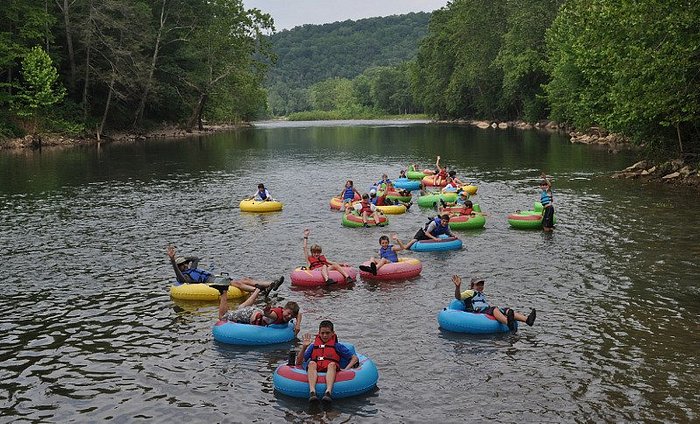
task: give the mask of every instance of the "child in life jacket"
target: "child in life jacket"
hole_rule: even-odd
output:
[[[219,319],[236,323],[264,326],[275,324],[284,324],[296,318],[294,330],[296,336],[299,332],[302,318],[299,306],[296,302],[290,301],[285,304],[284,307],[272,307],[268,305],[261,309],[253,305],[256,301],[260,293],[260,289],[256,288],[250,296],[234,310],[229,310],[227,295],[228,285],[222,285],[212,284],[211,286],[220,291]]]
[[[329,270],[337,270],[345,279],[345,283],[351,283],[355,281],[353,278],[348,275],[344,268],[337,263],[328,261],[325,256],[321,254],[322,250],[320,246],[316,244],[312,245],[310,249],[308,247],[308,238],[310,233],[310,229],[305,229],[304,232],[303,243],[304,255],[308,262],[308,266],[310,270],[319,269],[327,285],[335,284],[335,281],[329,277]]]
[[[554,219],[553,195],[552,190],[552,186],[545,173],[543,171],[541,175],[542,179],[540,183],[540,202],[543,207],[543,230],[546,232],[552,232],[554,228],[553,218]]]
[[[465,183],[460,180],[456,175],[456,171],[452,170],[448,173],[449,176],[452,180],[454,185],[459,188],[465,185]]]
[[[354,205],[354,208],[362,218],[363,223],[365,227],[369,227],[368,219],[371,214],[376,226],[384,225],[380,223],[380,211],[376,207],[370,200],[370,196],[366,193],[362,195],[362,200]]]
[[[369,266],[363,265],[359,266],[360,270],[374,274],[372,275],[377,275],[377,271],[383,266],[389,263],[394,263],[399,262],[396,252],[406,249],[404,245],[398,238],[396,234],[392,234],[391,238],[398,243],[398,246],[390,244],[389,239],[386,235],[382,235],[379,239],[380,248],[379,251],[379,258],[371,257]]]
[[[200,283],[212,285],[212,284],[233,286],[247,292],[253,292],[257,287],[267,297],[272,290],[276,290],[280,287],[284,280],[283,276],[273,281],[263,281],[245,277],[238,280],[234,280],[225,273],[222,275],[215,275],[210,272],[198,268],[199,258],[195,256],[176,257],[176,251],[175,247],[170,245],[166,249],[166,253],[169,258],[172,265],[178,282],[182,284],[195,284]]]
[[[449,227],[450,216],[447,214],[442,214],[432,219],[422,228],[417,231],[413,239],[404,247],[409,250],[411,246],[418,241],[431,239],[434,240],[439,240],[440,235],[444,234],[450,237],[458,238],[451,230]]]
[[[353,209],[352,204],[356,195],[360,197],[360,193],[354,188],[354,184],[352,180],[347,180],[345,185],[343,189],[340,193],[338,197],[342,199],[343,206],[346,213],[350,213]]]
[[[332,321],[324,320],[319,324],[319,332],[312,341],[311,334],[307,333],[303,336],[303,346],[296,359],[296,365],[306,364],[309,387],[309,401],[318,401],[316,393],[316,384],[319,372],[326,372],[326,390],[322,399],[325,403],[332,401],[332,395],[337,371],[351,369],[359,362],[358,357],[345,346],[338,342]]]
[[[260,183],[259,185],[258,183],[258,190],[248,199],[250,200],[263,201],[271,201],[273,200],[268,190],[265,188],[264,184]]]
[[[536,316],[536,312],[534,308],[527,317],[509,308],[501,308],[489,305],[483,292],[484,286],[484,280],[479,278],[472,278],[469,289],[461,292],[461,276],[455,275],[451,278],[455,286],[455,290],[454,294],[455,298],[464,302],[466,311],[474,313],[480,313],[492,315],[500,322],[508,326],[511,331],[515,330],[514,321],[524,322],[529,326],[533,326]]]
[[[448,176],[447,168],[441,168],[439,164],[441,157],[437,156],[436,162],[435,164],[436,168],[434,180],[434,185],[436,186],[440,186],[444,185]]]

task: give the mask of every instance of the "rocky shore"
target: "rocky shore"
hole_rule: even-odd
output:
[[[621,135],[608,132],[604,130],[594,127],[585,132],[571,131],[568,127],[553,121],[543,121],[532,123],[521,121],[510,121],[504,122],[476,120],[454,120],[450,121],[436,121],[441,123],[472,125],[482,129],[501,129],[514,128],[527,130],[534,129],[562,132],[567,132],[570,137],[570,142],[604,147],[613,154],[623,150],[635,150],[641,148],[632,144],[628,139]],[[640,161],[619,172],[613,174],[613,178],[626,178],[680,185],[692,186],[700,189],[700,177],[698,168],[691,165],[679,158],[661,163],[657,163],[647,160]]]
[[[96,137],[70,137],[58,134],[46,134],[28,135],[22,138],[0,140],[0,149],[14,149],[31,148],[35,149],[44,147],[61,146],[68,146],[91,145],[101,143],[110,143],[144,141],[151,139],[176,138],[181,138],[202,135],[206,135],[218,132],[228,131],[250,125],[246,123],[241,124],[231,124],[209,125],[205,126],[203,130],[193,130],[189,131],[175,126],[165,126],[147,131],[116,132],[104,135],[98,140]]]
[[[680,159],[674,159],[660,164],[656,164],[646,160],[640,161],[613,175],[614,178],[627,178],[638,179],[693,186],[700,188],[700,176],[698,168],[690,166]]]

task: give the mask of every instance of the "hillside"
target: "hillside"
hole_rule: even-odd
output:
[[[294,92],[305,89],[317,82],[336,77],[352,79],[368,68],[378,66],[397,65],[415,57],[420,41],[427,32],[430,13],[421,12],[385,17],[371,18],[354,21],[350,20],[321,25],[305,25],[271,35],[270,40],[274,52],[277,56],[277,62],[270,68],[266,84],[271,98],[283,98],[288,101],[290,96],[294,97]]]

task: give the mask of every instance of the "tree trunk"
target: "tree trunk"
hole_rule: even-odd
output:
[[[167,17],[165,16],[166,0],[162,0],[160,18],[160,23],[156,39],[149,72],[139,104],[135,114],[133,125],[133,127],[137,127],[141,122],[147,99],[150,92],[153,77],[157,64],[160,45],[163,31]]]
[[[196,122],[198,124],[198,128],[200,131],[203,130],[202,116],[204,105],[208,97],[207,93],[200,93],[199,98],[196,104],[188,121],[187,126],[187,130],[190,131],[194,128]]]
[[[77,72],[76,67],[75,60],[72,37],[72,30],[70,18],[70,5],[69,0],[63,0],[63,6],[56,0],[56,2],[63,14],[66,35],[66,39],[70,69],[70,75],[69,86],[72,94],[75,95],[75,88]]]
[[[683,145],[682,140],[678,121],[675,126],[677,131],[677,134],[679,145],[681,157],[684,153]]]
[[[83,120],[87,119],[88,106],[87,101],[87,96],[89,85],[90,66],[91,46],[92,25],[93,25],[92,17],[93,9],[92,4],[92,0],[88,4],[89,9],[87,26],[86,49],[85,69],[83,91],[82,96],[82,100]],[[111,90],[109,94],[111,96]]]
[[[106,102],[105,107],[100,125],[97,133],[98,141],[102,133],[107,117],[111,102],[112,95],[113,91],[113,87],[115,82],[116,76],[113,71],[110,83],[109,88],[108,96]]]

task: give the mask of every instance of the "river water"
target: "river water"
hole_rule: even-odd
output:
[[[462,422],[466,419],[503,422],[697,422],[700,418],[700,332],[699,195],[691,190],[610,178],[611,173],[634,162],[633,153],[610,154],[604,149],[570,144],[565,136],[538,132],[390,122],[260,123],[255,128],[198,138],[49,150],[0,152],[0,247],[6,270],[0,302],[0,422],[166,422],[174,419],[197,422]],[[488,215],[484,230],[461,233],[466,245],[461,251],[442,253],[405,253],[424,262],[423,275],[411,281],[375,283],[360,281],[350,288],[299,290],[285,282],[274,301],[298,300],[304,314],[302,332],[315,332],[321,318],[334,321],[340,340],[350,341],[375,361],[381,373],[377,391],[323,408],[274,393],[271,374],[298,342],[261,348],[239,348],[215,343],[210,332],[217,313],[216,303],[174,301],[168,293],[172,273],[164,249],[171,242],[181,253],[202,256],[204,268],[267,279],[277,278],[303,263],[302,229],[311,228],[311,242],[321,244],[328,259],[358,264],[377,252],[379,235],[395,232],[406,242],[431,214],[415,205],[406,215],[391,216],[389,228],[347,229],[327,204],[349,178],[363,191],[384,172],[393,177],[411,161],[428,166],[438,154],[459,176],[480,186],[475,200]],[[526,313],[536,307],[537,321],[513,334],[471,336],[441,332],[435,316],[453,297],[452,274],[485,276],[487,297],[492,304],[511,306]],[[542,169],[552,176],[558,222],[554,234],[510,229],[505,216],[516,209],[529,209],[537,197],[538,176]],[[283,212],[263,215],[240,213],[238,200],[254,192],[259,181],[286,205]]]

